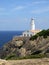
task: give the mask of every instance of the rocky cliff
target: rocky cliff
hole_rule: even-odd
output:
[[[35,57],[39,58],[42,57],[40,58],[45,57],[49,57],[49,37],[48,35],[45,39],[43,36],[38,36],[36,39],[32,40],[28,37],[24,38],[26,37],[16,37],[14,38],[3,46],[1,50],[0,48],[0,58],[5,59],[18,59],[18,58],[22,59],[23,57],[26,58],[37,58]],[[46,32],[46,34],[47,34],[47,33]],[[48,34],[49,34],[49,33],[48,32]]]

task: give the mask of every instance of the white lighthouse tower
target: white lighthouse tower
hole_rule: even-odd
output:
[[[31,19],[31,30],[35,30],[35,26],[34,19]]]
[[[30,22],[31,29],[27,31],[24,31],[23,33],[23,37],[30,37],[34,35],[39,32],[40,32],[40,30],[36,30],[35,28],[35,24],[34,19],[31,19],[31,24]]]

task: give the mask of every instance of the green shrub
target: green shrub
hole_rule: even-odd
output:
[[[39,58],[43,58],[47,56],[43,54],[37,54],[35,55],[31,55],[23,57],[17,57],[13,55],[10,55],[10,56],[5,59],[7,60],[17,60],[28,59]],[[13,56],[14,56],[14,57],[13,58]]]
[[[15,54],[11,54],[6,57],[5,58],[6,60],[15,58],[17,56]]]
[[[48,35],[49,37],[49,29],[47,30],[43,30],[30,38],[30,40],[34,40],[37,39],[38,36],[43,36],[43,38],[47,38]]]
[[[32,40],[37,39],[38,35],[35,35],[31,37],[30,40]]]

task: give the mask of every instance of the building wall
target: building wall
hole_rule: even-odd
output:
[[[29,37],[33,36],[33,33],[31,32],[23,32],[23,36],[25,37]]]

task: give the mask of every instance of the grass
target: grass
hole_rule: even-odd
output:
[[[8,60],[17,60],[28,59],[34,59],[32,58],[36,59],[39,58],[43,58],[47,56],[45,54],[41,54],[31,55],[23,57],[18,57],[12,54],[12,55],[7,56],[5,59]]]

